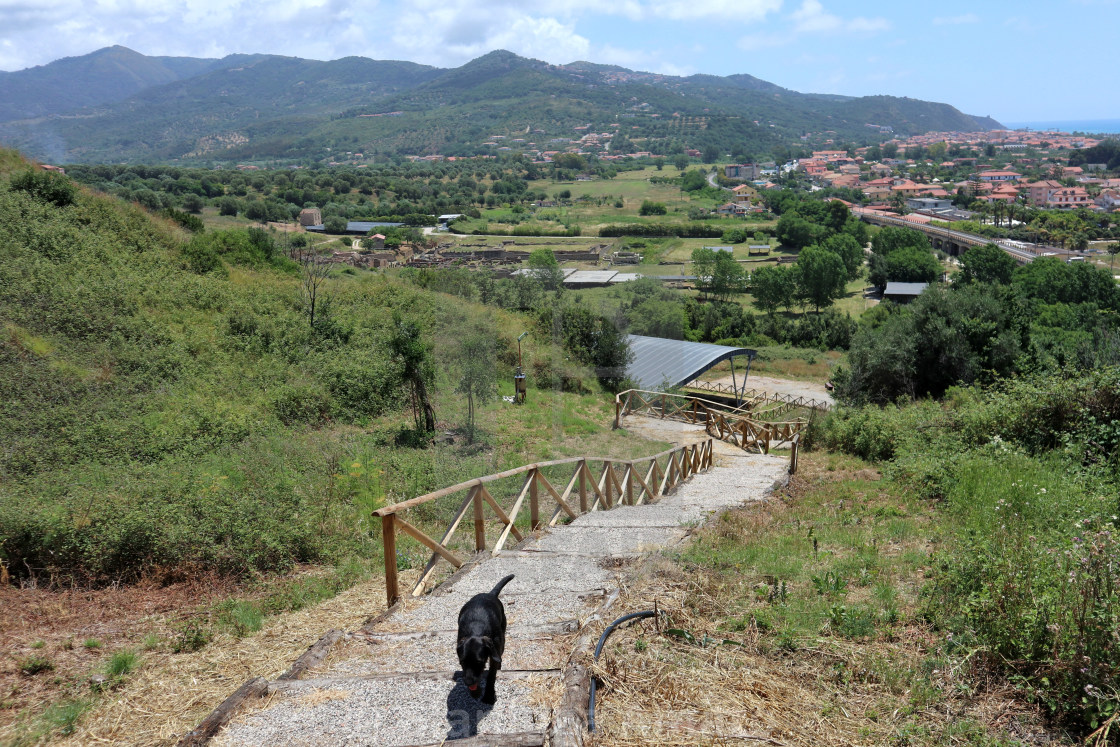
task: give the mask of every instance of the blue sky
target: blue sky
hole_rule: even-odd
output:
[[[749,74],[798,91],[855,95],[890,94],[950,103],[969,114],[990,115],[1005,122],[1120,118],[1120,80],[1116,77],[1115,32],[1120,26],[1120,0],[1004,0],[877,3],[839,0],[561,0],[533,4],[511,0],[203,0],[0,0],[0,70],[13,71],[117,44],[148,55],[219,57],[231,53],[268,53],[327,60],[353,55],[379,59],[402,59],[451,68],[498,47],[553,63],[586,60],[669,74]]]

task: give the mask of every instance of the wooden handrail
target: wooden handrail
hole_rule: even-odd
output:
[[[602,457],[579,457],[530,464],[474,479],[372,511],[382,522],[387,600],[390,606],[399,600],[396,540],[400,530],[434,552],[412,590],[413,597],[422,594],[438,562],[444,559],[457,569],[466,562],[447,545],[468,513],[472,513],[475,552],[487,550],[485,507],[489,506],[502,528],[494,542],[492,555],[499,554],[511,533],[519,540],[524,537],[514,524],[526,498],[530,499],[530,525],[535,529],[542,527],[538,501],[543,497],[555,503],[555,511],[547,524],[552,525],[563,512],[573,519],[589,511],[610,509],[618,505],[650,502],[670,491],[689,476],[713,466],[711,439],[672,448],[654,455],[633,460],[619,460]],[[398,514],[465,490],[469,492],[438,542]],[[487,487],[489,483],[526,473],[526,479],[507,514]],[[546,468],[573,464],[577,466],[563,493],[559,493],[542,471]],[[598,481],[587,466],[592,462],[602,463],[603,471]],[[568,499],[577,484],[580,499],[578,512]],[[596,498],[589,506],[586,486],[589,481]],[[637,465],[649,462],[644,480],[637,470]],[[658,461],[663,459],[668,463],[663,473]]]
[[[742,413],[742,408],[712,408],[715,403],[691,396],[632,389],[623,392],[616,396],[616,427],[620,427],[621,417],[632,412],[694,423],[703,422],[708,433],[743,449],[768,454],[773,446],[788,443],[793,447],[793,439],[808,425],[808,421],[801,419],[782,422],[761,421]],[[691,465],[671,463],[672,469],[683,471],[686,477]]]

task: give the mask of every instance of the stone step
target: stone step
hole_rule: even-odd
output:
[[[374,634],[351,637],[336,644],[325,663],[307,674],[309,678],[332,676],[355,676],[410,671],[429,671],[453,669],[459,667],[455,650],[457,631],[449,630],[418,634]],[[566,663],[578,631],[578,622],[571,620],[556,626],[537,626],[508,629],[502,667],[509,670],[558,669]]]
[[[380,745],[395,747],[440,744],[443,740],[477,736],[524,735],[545,732],[550,724],[552,705],[560,701],[561,689],[559,671],[502,671],[497,678],[497,703],[490,707],[472,698],[454,672],[420,672],[364,677],[269,682],[269,696],[237,716],[211,744],[229,747],[236,745],[345,745],[354,747]]]

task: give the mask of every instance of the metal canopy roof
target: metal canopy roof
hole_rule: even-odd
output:
[[[887,283],[883,296],[890,296],[895,295],[904,296],[916,296],[921,295],[929,284],[918,282],[902,282],[892,281]]]
[[[740,355],[753,358],[757,351],[750,349],[635,335],[630,334],[628,340],[633,358],[627,369],[627,375],[640,389],[659,390],[666,387],[683,385],[691,381],[704,371],[718,363]]]

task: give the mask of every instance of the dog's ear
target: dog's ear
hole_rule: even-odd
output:
[[[499,668],[501,667],[501,658],[492,638],[488,636],[483,636],[481,639],[483,643],[485,653],[487,658],[496,663]]]
[[[466,655],[466,649],[467,639],[463,638],[457,641],[456,648],[457,655],[461,663]]]

